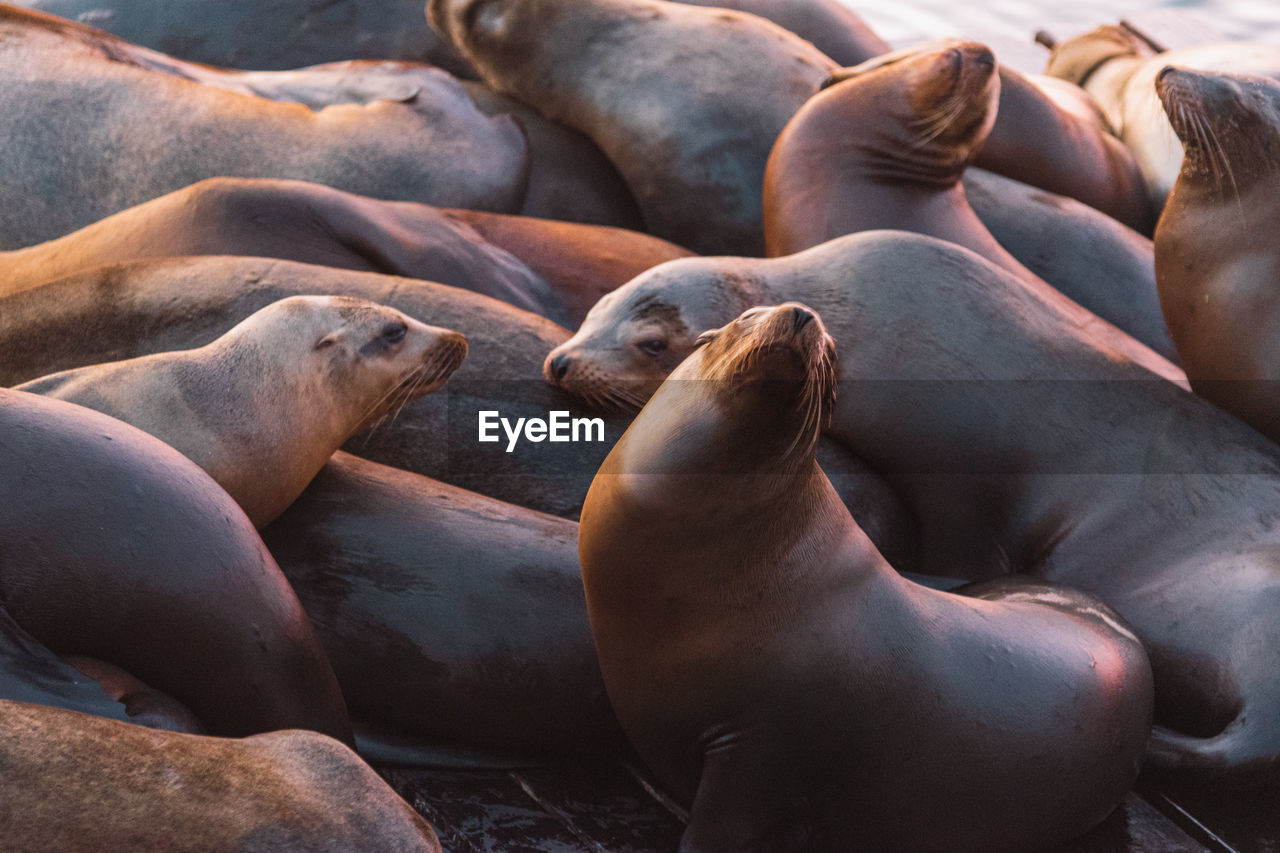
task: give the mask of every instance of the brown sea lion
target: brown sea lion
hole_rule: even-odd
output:
[[[1173,126],[1186,147],[1185,160],[1158,227],[1155,258],[1161,303],[1193,390],[1280,442],[1280,364],[1280,306],[1275,297],[1280,278],[1280,248],[1274,239],[1280,220],[1280,85],[1266,78],[1189,70],[1170,66],[1157,77],[1157,89]]]
[[[394,419],[347,442],[352,452],[525,507],[575,518],[595,471],[628,419],[583,407],[571,397],[546,386],[539,370],[545,355],[570,337],[564,328],[498,301],[439,284],[267,259],[206,257],[144,261],[101,268],[0,298],[0,384],[15,384],[69,368],[206,345],[261,307],[293,295],[350,295],[394,308],[414,318],[461,331],[470,341],[470,355],[442,392],[408,403]],[[914,550],[915,537],[910,519],[898,512],[890,491],[864,464],[835,449],[824,457],[848,502],[867,515],[869,531],[888,552],[905,556]],[[553,410],[603,420],[604,440],[560,443],[522,443],[511,453],[507,441],[479,443],[478,422],[481,411],[499,412],[513,424],[522,418],[546,419]]]
[[[399,411],[403,406],[440,388],[467,356],[467,339],[455,332],[424,324],[392,308],[349,297],[295,296],[267,305],[206,346],[61,371],[20,385],[18,389],[95,409],[155,435],[205,469],[261,529],[293,502],[339,447],[357,432]]]
[[[691,259],[663,264],[602,302],[570,346],[584,363],[575,368],[600,383],[632,381],[643,389],[660,373],[641,358],[615,359],[607,348],[641,333],[669,335],[674,349],[686,346],[674,327],[715,328],[739,304],[771,304],[792,298],[819,307],[842,346],[842,391],[828,431],[899,487],[920,523],[920,572],[977,577],[999,565],[1095,593],[1132,625],[1149,650],[1155,675],[1157,728],[1150,756],[1152,766],[1189,774],[1250,781],[1273,774],[1280,759],[1280,688],[1272,663],[1280,648],[1280,454],[1273,443],[1173,382],[1179,372],[1159,357],[1050,289],[1032,286],[962,249],[914,234],[870,233],[841,238],[804,253],[775,260]]]
[[[623,740],[604,692],[587,620],[577,560],[577,523],[488,498],[417,475],[341,453],[336,455],[292,507],[263,532],[264,538],[307,611],[332,662],[354,717],[412,736],[525,751],[596,751],[619,748]]]
[[[185,78],[187,70],[88,27],[8,6],[0,8],[0,106],[6,117],[6,132],[0,145],[0,248],[15,248],[58,237],[128,207],[215,175],[309,180],[372,197],[529,215],[566,216],[565,205],[579,208],[574,218],[606,224],[636,225],[634,202],[602,155],[576,133],[577,147],[538,156],[544,129],[527,132],[520,114],[533,114],[522,105],[500,112],[486,99],[483,105],[458,81],[441,71],[422,66],[391,90],[392,96],[317,109],[245,95]],[[582,170],[582,181],[565,185],[567,170],[554,159],[567,156]],[[613,174],[611,186],[596,184],[598,172]]]
[[[222,254],[268,257],[438,281],[497,298],[557,321],[576,325],[598,298],[655,264],[690,254],[668,242],[629,230],[535,218],[431,207],[411,202],[385,202],[306,182],[265,179],[212,178],[131,208],[58,239],[0,255],[0,292],[19,290],[97,266],[153,257]]]
[[[1280,46],[1240,42],[1200,45],[1156,54],[1147,43],[1122,27],[1107,26],[1063,42],[1054,48],[1045,73],[1079,85],[1094,97],[1122,141],[1132,150],[1143,173],[1154,211],[1160,212],[1179,173],[1183,156],[1182,146],[1162,109],[1155,87],[1157,75],[1168,65],[1205,70],[1259,75],[1280,81]]]
[[[761,182],[769,148],[788,119],[836,65],[806,41],[761,18],[732,11],[647,0],[433,0],[427,4],[428,19],[436,31],[462,51],[492,87],[530,103],[551,118],[588,134],[613,162],[634,194],[649,232],[701,253],[761,254]]]
[[[829,87],[810,100],[792,119],[777,140],[769,159],[764,186],[764,221],[767,254],[774,256],[798,252],[845,233],[882,228],[916,231],[965,246],[1017,275],[1034,279],[1036,275],[996,240],[968,203],[962,176],[978,155],[994,123],[1001,84],[993,54],[983,44],[949,41],[836,73]],[[1132,279],[1101,279],[1094,275],[1056,279],[1049,282],[1074,300],[1132,334],[1167,357],[1177,357],[1161,314],[1151,275]]]
[[[26,0],[16,4],[98,27],[126,41],[151,48],[183,60],[237,69],[283,70],[341,60],[358,59],[409,60],[433,64],[459,76],[474,75],[465,61],[422,22],[422,0],[338,0],[321,6],[298,0]]]
[[[0,389],[0,482],[5,483],[5,500],[0,501],[0,599],[12,620],[38,642],[57,654],[85,656],[114,665],[188,706],[212,734],[239,735],[295,727],[309,728],[350,741],[352,732],[333,672],[294,594],[245,515],[207,475],[178,452],[140,430],[88,409],[22,392]]]
[[[1151,721],[1151,672],[1140,641],[1100,601],[1069,589],[1036,583],[1004,583],[969,598],[926,589],[898,576],[857,526],[814,460],[813,450],[836,397],[835,343],[810,308],[791,303],[752,310],[724,328],[702,334],[701,345],[658,390],[602,465],[584,507],[579,547],[590,618],[606,686],[630,741],[662,782],[692,808],[681,851],[1021,851],[1044,848],[1084,833],[1106,817],[1136,778]]]
[[[4,797],[0,799],[0,847],[12,851],[55,851],[74,853],[108,850],[161,850],[185,853],[238,851],[380,853],[438,853],[441,849],[433,829],[347,748],[327,737],[304,731],[279,731],[236,740],[154,731],[57,709],[0,700],[0,766],[4,766]]]

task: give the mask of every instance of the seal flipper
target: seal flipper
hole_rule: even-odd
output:
[[[709,751],[705,757],[702,774],[691,809],[689,822],[680,842],[678,853],[797,853],[805,848],[813,832],[807,802],[795,792],[779,791],[769,787],[770,781],[786,777],[770,770],[761,754],[748,755],[743,748],[722,751]]]
[[[1147,747],[1146,764],[1153,770],[1175,777],[1187,776],[1202,779],[1206,777],[1228,777],[1244,786],[1274,778],[1276,771],[1280,766],[1280,744],[1272,742],[1276,727],[1256,723],[1250,724],[1248,712],[1246,708],[1218,734],[1205,738],[1194,737],[1160,726],[1154,727]]]

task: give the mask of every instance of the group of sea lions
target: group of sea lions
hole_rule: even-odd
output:
[[[1044,78],[1004,68],[986,45],[953,39],[893,50],[835,0],[743,0],[724,7],[659,0],[429,0],[426,21],[352,17],[379,4],[173,6],[124,0],[104,8],[41,1],[30,6],[110,26],[146,47],[52,14],[0,5],[0,484],[0,846],[5,849],[440,850],[434,831],[363,763],[505,760],[493,754],[634,752],[690,816],[681,851],[1043,850],[1088,832],[1112,811],[1142,770],[1198,784],[1271,785],[1280,771],[1280,370],[1271,365],[1280,267],[1280,47],[1215,45],[1169,51],[1117,26],[1055,44]],[[558,411],[599,420],[604,441],[479,442],[481,413],[528,421]]]

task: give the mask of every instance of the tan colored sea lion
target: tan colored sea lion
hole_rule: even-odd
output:
[[[596,469],[628,419],[590,408],[547,386],[540,374],[545,354],[565,341],[570,333],[553,323],[495,300],[440,284],[265,259],[206,257],[144,261],[98,269],[0,298],[0,384],[15,384],[61,370],[206,345],[258,309],[295,294],[352,296],[392,307],[414,318],[459,330],[469,339],[470,355],[442,392],[409,403],[395,418],[352,439],[346,447],[359,455],[525,507],[575,519]],[[867,519],[868,532],[907,569],[916,542],[913,526],[879,476],[837,447],[823,457],[844,496]],[[478,442],[478,419],[481,411],[499,412],[510,424],[562,410],[575,418],[602,418],[604,440],[527,443],[508,453],[508,441]]]
[[[423,324],[392,308],[349,297],[299,296],[280,300],[258,311],[206,346],[62,371],[18,386],[22,390],[96,409],[156,436],[200,465],[240,505],[257,527],[264,527],[291,504],[335,452],[349,437],[441,387],[467,356],[467,340],[456,332]]]
[[[982,44],[946,40],[936,45],[886,57],[834,74],[829,85],[797,112],[777,140],[769,159],[764,186],[765,249],[772,256],[794,253],[847,233],[882,228],[916,231],[965,246],[1019,276],[1037,278],[992,235],[969,204],[962,176],[978,157],[995,122],[1001,82],[993,53]],[[1163,320],[1151,273],[1132,279],[1108,279],[1082,269],[1083,275],[1061,276],[1049,282],[1068,296],[1170,358],[1177,357]],[[1096,255],[1108,252],[1101,247],[1090,250]]]
[[[543,150],[546,127],[523,126],[531,110],[522,106],[495,107],[491,93],[480,103],[463,84],[441,71],[422,66],[374,91],[375,99],[352,102],[344,95],[320,109],[248,96],[186,77],[231,76],[210,68],[198,76],[180,64],[87,27],[12,7],[0,8],[0,106],[8,129],[0,143],[0,248],[15,248],[58,237],[131,206],[213,176],[268,177],[307,180],[374,197],[528,215],[567,216],[607,224],[636,225],[634,202],[605,158],[579,135],[563,129],[560,137],[578,140],[572,148]],[[596,182],[601,173],[613,175],[609,186]],[[571,169],[556,160],[571,157]]]
[[[1124,28],[1107,26],[1058,44],[1050,58],[1046,73],[1081,86],[1095,98],[1122,141],[1133,151],[1142,170],[1154,209],[1160,212],[1178,175],[1183,154],[1179,140],[1162,109],[1155,86],[1157,76],[1166,65],[1233,73],[1256,74],[1280,81],[1280,46],[1239,42],[1195,46],[1155,54],[1149,45]]]
[[[1157,229],[1156,270],[1164,313],[1195,391],[1280,442],[1280,364],[1280,303],[1275,290],[1280,283],[1280,246],[1276,242],[1276,229],[1280,222],[1280,84],[1266,78],[1196,71],[1171,66],[1157,77],[1157,88],[1173,127],[1185,144],[1185,160]]]
[[[0,293],[15,291],[97,266],[153,257],[231,254],[274,258],[437,281],[497,298],[557,321],[576,325],[601,296],[657,263],[691,254],[667,242],[629,230],[527,217],[436,208],[416,203],[379,201],[311,183],[268,179],[212,178],[126,210],[58,239],[0,255]]]
[[[15,624],[53,653],[105,661],[186,705],[213,735],[243,735],[285,728],[310,728],[351,742],[350,725],[334,674],[292,590],[244,514],[212,479],[178,452],[136,428],[88,409],[22,392],[0,389],[0,481],[13,499],[0,500],[0,602]]]
[[[12,851],[54,851],[77,853],[106,850],[161,850],[188,853],[237,851],[379,853],[438,853],[441,849],[433,829],[347,748],[327,737],[304,731],[281,731],[235,740],[154,731],[57,709],[0,700],[0,766],[4,766],[4,797],[0,799],[0,847]]]
[[[792,298],[819,305],[841,347],[842,392],[828,431],[898,487],[921,523],[919,572],[976,577],[999,566],[1094,593],[1130,622],[1150,652],[1155,676],[1157,729],[1150,754],[1150,765],[1197,778],[1218,777],[1246,782],[1272,778],[1280,758],[1280,688],[1272,663],[1280,647],[1280,454],[1273,443],[1170,380],[1179,375],[1167,362],[1050,289],[1033,287],[968,252],[929,238],[899,233],[870,233],[845,237],[795,256],[768,261],[723,258],[674,261],[652,270],[603,302],[566,349],[584,362],[574,369],[600,383],[656,384],[663,373],[636,356],[615,357],[610,348],[639,336],[668,335],[674,349],[686,346],[681,328],[714,329],[739,304],[772,304]]]
[[[530,103],[551,118],[588,134],[613,162],[638,200],[647,231],[698,252],[761,254],[760,197],[764,166],[770,146],[788,119],[836,65],[806,41],[761,18],[732,11],[647,0],[434,0],[427,4],[428,19],[436,31],[462,51],[492,87]]]
[[[812,453],[834,401],[839,373],[834,342],[811,309],[790,303],[749,311],[724,328],[702,334],[702,345],[672,373],[619,441],[594,481],[582,514],[580,550],[590,618],[609,695],[632,744],[662,782],[692,808],[680,851],[1021,851],[1046,848],[1086,832],[1112,811],[1136,777],[1151,721],[1151,672],[1141,643],[1102,602],[1072,590],[1038,583],[1006,582],[969,598],[926,589],[896,575],[834,494]]]

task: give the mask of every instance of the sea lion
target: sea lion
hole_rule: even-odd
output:
[[[267,257],[437,281],[497,298],[562,323],[577,325],[598,298],[656,263],[691,254],[665,241],[628,230],[536,218],[437,208],[415,203],[381,201],[306,182],[265,179],[211,178],[113,215],[69,235],[28,248],[0,254],[0,292],[22,289],[93,267],[151,257],[228,254]]]
[[[443,392],[408,403],[394,419],[354,438],[346,445],[352,452],[521,506],[575,519],[595,471],[628,419],[582,406],[571,397],[548,387],[539,373],[544,356],[570,336],[561,326],[500,302],[444,285],[267,259],[207,257],[143,261],[98,269],[0,297],[0,384],[15,384],[69,368],[203,346],[260,308],[293,295],[336,295],[363,298],[464,333],[470,343],[470,355]],[[905,559],[915,548],[912,520],[899,512],[890,491],[866,465],[837,449],[824,456],[845,498],[868,517],[867,527],[881,547]],[[478,443],[478,419],[480,411],[496,411],[513,423],[522,418],[547,418],[552,411],[570,412],[572,417],[601,418],[605,428],[604,441],[524,444],[507,453],[507,442]]]
[[[1143,173],[1154,211],[1161,211],[1181,168],[1183,153],[1179,140],[1162,109],[1155,85],[1158,74],[1167,66],[1259,75],[1280,81],[1280,46],[1240,42],[1201,45],[1158,53],[1127,29],[1107,26],[1058,44],[1051,54],[1045,73],[1081,86],[1095,98],[1122,141],[1132,150]]]
[[[462,77],[475,75],[465,60],[439,39],[422,20],[422,0],[381,0],[377,2],[341,0],[319,7],[301,0],[193,0],[178,3],[155,0],[22,0],[19,5],[98,27],[130,43],[142,45],[190,62],[239,69],[283,70],[348,59],[405,60],[430,63]]]
[[[161,441],[119,421],[81,407],[17,391],[0,389],[0,482],[21,499],[0,501],[0,600],[12,620],[40,644],[60,655],[81,655],[115,665],[189,707],[212,734],[241,735],[292,727],[309,728],[351,742],[350,725],[334,675],[299,603],[245,515],[201,469]]]
[[[780,135],[769,158],[764,185],[764,224],[767,253],[772,257],[797,252],[843,234],[880,228],[908,230],[935,236],[970,249],[1021,277],[1037,277],[993,237],[968,203],[961,176],[977,158],[995,121],[1001,83],[994,56],[986,46],[971,42],[948,41],[884,58],[833,74],[830,85],[799,110]],[[1177,358],[1160,310],[1151,275],[1131,280],[1100,279],[1093,274],[1050,281],[1060,291],[1168,357]]]
[[[1151,721],[1151,671],[1140,642],[1100,601],[1072,590],[1036,583],[1005,583],[969,598],[926,589],[896,575],[834,494],[812,453],[837,392],[836,346],[814,311],[796,303],[751,310],[724,328],[702,334],[702,345],[670,375],[616,445],[593,483],[581,517],[580,554],[589,612],[607,690],[631,742],[662,783],[692,807],[681,851],[1024,850],[1044,848],[1085,833],[1109,814],[1136,778]]]
[[[577,559],[577,523],[488,498],[411,473],[339,452],[291,507],[262,533],[308,613],[334,667],[354,717],[410,736],[529,752],[618,750],[623,739],[604,692],[588,624]]]
[[[1280,389],[1274,355],[1280,350],[1276,286],[1280,281],[1280,249],[1275,242],[1275,229],[1280,220],[1280,84],[1266,78],[1198,71],[1169,66],[1157,78],[1158,93],[1174,128],[1186,147],[1185,160],[1158,227],[1155,258],[1161,304],[1194,390],[1275,440],[1280,441]]]
[[[761,18],[732,11],[647,0],[434,0],[427,4],[427,18],[439,34],[462,51],[492,87],[534,105],[547,116],[588,134],[617,167],[639,204],[647,231],[700,253],[761,254],[761,184],[770,146],[788,119],[837,65],[806,41]]]
[[[188,79],[191,69],[82,25],[8,6],[0,8],[0,77],[7,132],[0,144],[0,248],[16,248],[61,236],[128,207],[215,175],[303,179],[374,197],[528,215],[567,216],[566,205],[578,208],[575,218],[611,225],[636,225],[634,202],[605,158],[577,133],[575,149],[538,153],[543,131],[526,132],[520,113],[533,114],[522,105],[497,114],[488,99],[482,106],[463,84],[441,71],[422,66],[391,90],[392,96],[356,103],[339,103],[319,109],[248,96]],[[575,157],[583,179],[562,186],[572,172],[554,160],[566,156]],[[595,183],[600,171],[613,175],[609,187]],[[219,73],[205,68],[203,78]]]
[[[353,435],[441,387],[467,356],[467,340],[456,332],[424,324],[392,308],[349,297],[295,295],[262,308],[208,345],[63,371],[19,385],[18,389],[95,409],[153,434],[198,464],[220,484],[259,528],[268,524],[296,499],[337,449]]]
[[[919,572],[976,578],[1002,566],[1096,594],[1130,623],[1149,651],[1155,672],[1157,729],[1149,758],[1152,766],[1198,778],[1212,776],[1248,782],[1272,773],[1280,755],[1280,687],[1271,665],[1280,648],[1280,455],[1272,442],[1171,380],[1180,374],[1164,360],[1047,287],[1036,288],[960,248],[918,235],[869,233],[841,238],[803,253],[775,260],[693,259],[665,263],[605,300],[567,348],[585,362],[574,369],[616,383],[631,375],[638,389],[662,374],[639,358],[617,359],[606,348],[639,335],[669,334],[674,350],[687,347],[673,328],[714,329],[739,305],[801,300],[821,310],[842,346],[842,393],[827,431],[899,488],[920,523]]]
[[[767,19],[813,44],[819,50],[838,64],[855,65],[892,50],[890,45],[882,39],[850,8],[834,0],[677,0],[688,5],[713,6],[751,14]]]
[[[0,700],[0,766],[5,767],[5,795],[0,804],[0,848],[16,851],[55,850],[70,853],[111,850],[222,851],[278,851],[284,853],[343,851],[439,853],[441,849],[433,829],[347,748],[328,737],[305,731],[279,731],[236,740],[154,731],[62,710]]]

